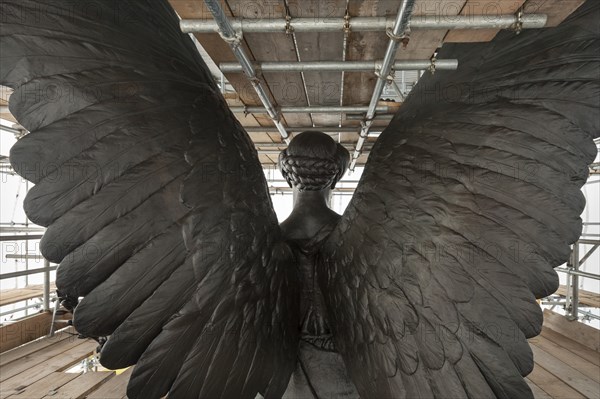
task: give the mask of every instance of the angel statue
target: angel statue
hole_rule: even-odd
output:
[[[486,44],[445,44],[438,56],[459,59],[459,69],[425,74],[374,145],[353,198],[342,216],[327,208],[327,197],[347,168],[349,154],[324,133],[307,132],[297,135],[280,157],[281,171],[295,192],[296,202],[290,218],[278,224],[254,144],[231,112],[191,39],[180,31],[178,17],[166,0],[60,2],[56,1],[2,0],[0,82],[14,89],[9,107],[16,119],[30,132],[16,143],[9,154],[14,171],[35,184],[23,204],[30,220],[47,228],[40,245],[44,257],[59,264],[56,285],[64,295],[81,298],[74,312],[74,326],[86,337],[109,337],[101,350],[101,363],[112,370],[135,365],[128,387],[128,398],[377,398],[533,398],[524,378],[534,367],[527,339],[540,333],[543,315],[536,301],[558,289],[555,267],[566,261],[582,229],[580,216],[585,203],[581,190],[597,152],[593,140],[600,132],[600,2],[589,0],[558,27],[520,33],[504,32]]]

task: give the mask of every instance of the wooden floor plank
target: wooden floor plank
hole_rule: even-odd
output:
[[[112,378],[108,381],[102,385],[96,390],[90,393],[87,397],[87,399],[120,399],[126,396],[127,385],[130,377],[133,371],[133,367],[130,367],[124,372]]]
[[[8,399],[39,399],[55,391],[72,380],[78,377],[78,373],[72,373],[54,372],[26,387],[21,391],[9,396]]]
[[[45,361],[25,370],[14,376],[3,381],[0,385],[0,398],[3,399],[15,393],[20,391],[22,386],[30,384],[37,381],[54,372],[63,371],[92,354],[98,344],[94,341],[90,340],[85,340],[80,344]]]
[[[115,375],[115,371],[109,372],[89,372],[81,374],[76,378],[69,382],[50,394],[44,397],[46,399],[75,399],[84,398],[91,392],[95,390],[105,382],[110,379]]]
[[[543,387],[543,390],[554,399],[585,399],[585,397],[573,389],[564,382],[538,364],[536,364],[532,373],[528,375],[528,379],[539,387]]]
[[[600,367],[580,357],[572,352],[545,338],[540,336],[539,336],[530,341],[530,343],[545,351],[593,380],[600,383]]]
[[[0,353],[0,367],[4,366],[11,362],[36,352],[43,350],[48,347],[62,341],[69,339],[77,339],[70,334],[76,333],[72,326],[58,332],[52,337],[45,337],[21,346],[2,353]]]
[[[5,366],[0,367],[0,383],[22,372],[61,354],[81,344],[83,341],[75,337],[63,340],[39,352],[34,352],[15,360],[15,361],[9,363]]]
[[[568,321],[565,316],[556,313],[546,309],[544,312],[544,326],[577,342],[595,351],[600,351],[600,330],[594,328],[577,321]]]
[[[587,347],[573,340],[546,327],[543,327],[541,336],[542,336],[553,342],[558,345],[569,350],[577,355],[582,358],[600,367],[600,352],[591,350]]]
[[[7,365],[0,368],[0,383],[22,372],[63,353],[77,346],[81,343],[78,339],[75,338],[63,340],[47,348],[47,350],[31,353],[25,356],[7,364]]]
[[[575,369],[544,350],[532,344],[531,347],[536,363],[540,365],[545,369],[551,373],[557,378],[563,381],[572,388],[584,396],[590,399],[597,399],[600,392],[600,383],[591,379]],[[545,385],[537,385],[541,386]]]
[[[554,399],[549,395],[537,385],[527,378],[525,378],[525,380],[529,386],[535,398],[536,399]]]

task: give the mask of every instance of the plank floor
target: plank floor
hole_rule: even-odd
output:
[[[53,338],[44,338],[0,354],[0,399],[17,399],[54,398],[125,399],[127,383],[132,372],[131,368],[118,375],[114,372],[66,373],[65,371],[92,354],[96,346],[95,341],[78,339],[71,330],[59,333]],[[545,326],[541,335],[530,340],[536,363],[534,370],[526,379],[537,399],[570,399],[581,398],[596,399],[600,398],[600,353]]]

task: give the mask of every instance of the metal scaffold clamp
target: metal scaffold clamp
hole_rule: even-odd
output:
[[[360,121],[361,128],[359,133],[359,137],[365,138],[365,140],[368,136],[368,130],[373,122],[374,118],[372,118],[372,119]]]
[[[285,31],[286,35],[290,35],[294,33],[294,28],[291,23],[292,19],[290,15],[288,14],[286,14],[285,19],[286,23],[285,24]]]
[[[218,30],[218,33],[222,39],[222,40],[231,45],[231,46],[236,48],[240,46],[243,39],[243,36],[242,32],[237,32],[232,36],[228,36],[223,33],[222,30]]]
[[[383,77],[382,78],[381,72],[381,68],[378,68],[374,73],[377,77],[381,79],[386,81],[387,84],[390,84],[394,81],[395,77],[395,72],[393,68],[389,70],[391,71],[390,72],[387,76]]]
[[[431,64],[429,68],[428,68],[431,74],[434,75],[436,70],[436,63],[437,59],[435,55],[431,57]]]
[[[401,34],[397,35],[394,34],[392,28],[387,28],[386,31],[387,36],[392,40],[401,43],[403,48],[406,48],[410,40],[410,27],[407,27]]]
[[[269,115],[274,122],[281,122],[281,118],[282,114],[281,112],[281,108],[279,105],[275,105],[273,109],[273,113]]]
[[[523,28],[523,18],[524,12],[523,14],[523,9],[522,6],[516,14],[516,20],[512,28],[516,35],[518,35],[522,32]]]
[[[343,31],[345,34],[349,34],[351,26],[350,25],[350,16],[348,12],[348,10],[346,10],[346,12],[344,16],[344,20]]]

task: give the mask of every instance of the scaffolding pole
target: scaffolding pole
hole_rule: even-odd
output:
[[[581,239],[573,244],[570,258],[566,266],[555,268],[555,271],[567,274],[566,283],[565,301],[564,306],[567,313],[566,317],[571,320],[578,320],[578,315],[582,313],[579,309],[579,277],[600,280],[600,275],[579,270],[581,266],[600,245],[600,240]],[[580,259],[580,245],[592,245],[593,247]]]
[[[265,72],[283,72],[336,71],[373,72],[379,70],[383,64],[383,60],[375,61],[322,61],[300,62],[261,62],[253,63],[255,69]],[[426,69],[435,68],[435,70],[456,70],[458,66],[458,59],[440,59],[434,60],[428,59],[426,60],[404,60],[394,61],[392,68],[395,71],[421,70]],[[227,63],[219,63],[220,70],[224,73],[240,73],[244,72],[242,65],[235,63]]]
[[[290,132],[317,131],[325,133],[356,133],[356,127],[344,127],[326,126],[328,127],[320,126],[296,126],[292,127],[288,126],[287,129]],[[277,129],[273,127],[245,127],[244,129],[249,133],[276,133]],[[383,128],[379,128],[376,132],[381,132]],[[262,144],[260,143],[255,143],[256,147]]]
[[[371,107],[363,106],[300,106],[296,107],[292,106],[280,107],[279,109],[281,113],[363,113],[368,111]],[[237,113],[249,113],[247,114],[263,113],[267,112],[264,107],[256,106],[232,106],[230,108],[232,112]],[[398,108],[385,106],[378,106],[374,108],[377,113],[386,113],[393,112]]]
[[[50,307],[50,263],[48,260],[44,260],[44,267],[45,269],[44,274],[43,297],[43,310],[45,311],[49,311]]]
[[[572,280],[571,284],[572,290],[572,303],[570,311],[570,319],[574,320],[578,320],[579,296],[579,276],[576,274],[571,274],[571,278]],[[580,266],[579,258],[579,244],[576,242],[573,246],[573,272],[579,272],[579,264]]]
[[[231,19],[230,24],[235,31],[241,33],[262,33],[279,32],[284,33],[291,30],[295,32],[343,32],[348,25],[351,32],[377,31],[384,31],[393,27],[395,21],[394,17],[352,17],[348,19],[341,18],[292,18],[288,21],[281,19],[245,19],[237,18]],[[411,20],[411,30],[441,30],[464,29],[514,29],[522,22],[522,29],[532,29],[543,28],[548,20],[546,14],[524,14],[521,18],[513,14],[509,15],[469,15],[447,16],[443,17],[430,15],[416,16]],[[219,24],[212,20],[198,19],[182,19],[180,23],[181,30],[186,33],[218,33],[220,29]]]
[[[366,140],[375,115],[377,106],[383,90],[389,78],[398,48],[411,19],[412,11],[414,6],[415,0],[403,0],[400,5],[393,28],[390,33],[388,30],[389,41],[378,76],[368,109],[360,131],[359,136],[349,169],[353,170],[361,154],[362,148]]]

